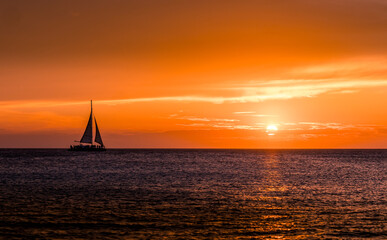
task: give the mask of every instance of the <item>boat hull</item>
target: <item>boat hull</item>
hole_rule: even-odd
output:
[[[74,151],[91,152],[99,152],[106,151],[106,148],[102,146],[88,145],[73,145],[75,146],[70,146],[69,151]]]

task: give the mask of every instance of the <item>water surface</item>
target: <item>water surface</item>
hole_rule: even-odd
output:
[[[194,239],[212,238],[221,239],[275,238],[294,239],[327,239],[364,238],[383,239],[387,237],[387,198],[387,150],[109,150],[103,153],[80,153],[57,149],[13,150],[2,149],[0,153],[0,236],[6,239],[46,238],[51,239],[77,238],[116,239],[158,239],[162,238],[175,239],[189,238]]]

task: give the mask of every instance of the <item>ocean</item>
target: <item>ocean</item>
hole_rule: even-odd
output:
[[[387,150],[230,150],[138,149],[115,149],[100,153],[90,153],[70,152],[63,149],[1,149],[0,154],[0,238],[5,239],[252,239],[387,239]]]

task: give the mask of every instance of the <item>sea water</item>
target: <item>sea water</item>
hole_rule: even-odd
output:
[[[150,150],[111,150],[95,153],[69,152],[63,149],[8,150],[4,149],[0,151],[0,239],[61,239],[65,238],[110,239],[245,239],[253,238],[314,239],[328,238],[332,239],[363,238],[387,239],[387,150]]]

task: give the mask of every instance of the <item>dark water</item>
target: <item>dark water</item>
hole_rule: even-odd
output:
[[[247,239],[251,238],[320,239],[366,238],[387,239],[387,150],[197,150],[110,150],[104,153],[75,153],[62,150],[0,150],[0,237],[6,239],[61,239],[65,238],[124,239],[187,239]]]

